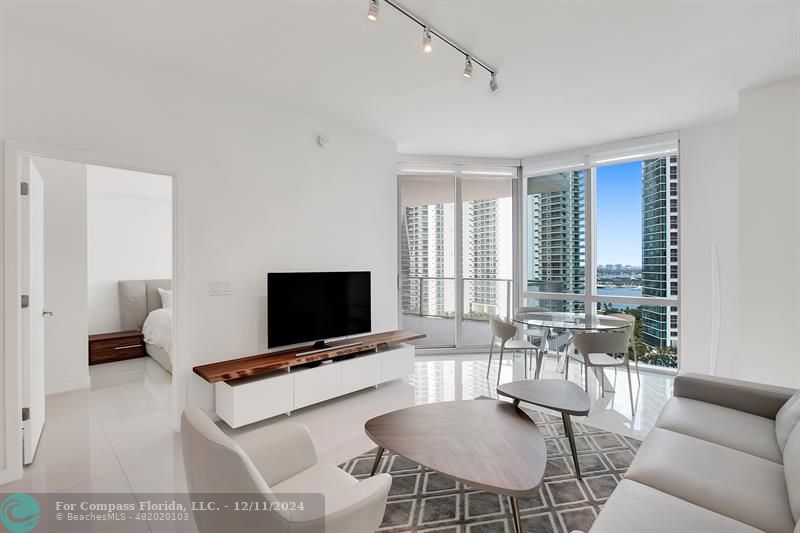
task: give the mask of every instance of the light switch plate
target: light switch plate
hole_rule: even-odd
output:
[[[231,283],[228,281],[213,281],[209,283],[209,294],[212,296],[222,296],[231,294]]]

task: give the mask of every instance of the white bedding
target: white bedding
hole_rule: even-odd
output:
[[[173,316],[171,308],[161,308],[153,311],[148,315],[143,325],[142,332],[146,343],[155,345],[164,349],[171,357],[172,345],[172,324]]]

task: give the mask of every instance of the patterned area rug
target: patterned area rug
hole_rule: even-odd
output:
[[[602,430],[580,423],[581,418],[572,417],[583,480],[576,480],[569,446],[560,416],[553,416],[537,410],[523,408],[535,422],[545,438],[548,458],[544,479],[536,495],[519,499],[522,528],[525,533],[568,533],[576,530],[586,532],[594,521],[601,507],[623,476],[640,445],[640,441]],[[379,531],[383,533],[514,533],[514,528],[508,498],[473,489],[387,451],[384,455],[379,471],[391,473],[393,481],[383,522]],[[343,469],[358,478],[368,477],[374,461],[375,449],[342,465]]]

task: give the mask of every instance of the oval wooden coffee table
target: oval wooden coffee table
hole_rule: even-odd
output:
[[[497,389],[498,394],[514,399],[514,405],[518,406],[521,401],[560,412],[562,416],[565,434],[568,438],[571,450],[577,478],[582,479],[580,470],[572,425],[570,416],[587,416],[591,408],[591,401],[588,395],[581,387],[569,381],[560,379],[536,379],[510,382],[500,385]]]
[[[536,491],[542,480],[546,464],[546,450],[544,440],[535,424],[526,413],[510,403],[487,399],[436,403],[415,406],[388,413],[369,420],[365,426],[366,434],[379,446],[372,472],[376,472],[385,449],[418,464],[475,488],[510,497],[514,523],[517,532],[521,531],[517,498],[529,495]]]

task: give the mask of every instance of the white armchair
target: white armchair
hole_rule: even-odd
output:
[[[302,510],[241,514],[242,524],[236,524],[243,531],[302,533],[320,532],[331,533],[373,533],[381,524],[392,479],[387,473],[359,481],[333,465],[320,463],[310,433],[304,425],[295,423],[282,423],[251,434],[239,445],[229,437],[198,407],[189,407],[183,412],[181,425],[184,462],[188,487],[192,494],[226,493],[255,494],[269,502],[280,501],[280,494],[321,493],[325,499],[324,511],[311,505]],[[195,518],[200,532],[235,531],[229,514],[216,520],[213,513],[196,513]]]

